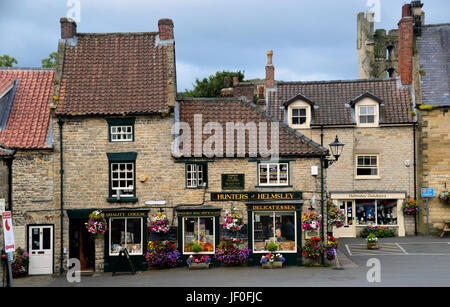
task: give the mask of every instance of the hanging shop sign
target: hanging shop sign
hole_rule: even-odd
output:
[[[119,211],[115,212],[104,212],[105,217],[109,218],[126,217],[147,217],[148,215],[148,211]]]
[[[245,187],[245,175],[243,174],[223,174],[221,175],[222,179],[222,190],[235,190],[244,189]]]
[[[252,201],[271,200],[275,201],[284,200],[302,200],[302,192],[295,191],[293,192],[253,192],[231,193],[211,193],[211,201]]]
[[[5,252],[7,253],[11,253],[15,252],[15,245],[13,229],[12,218],[11,211],[6,211],[2,213],[3,226],[3,230],[5,247]]]

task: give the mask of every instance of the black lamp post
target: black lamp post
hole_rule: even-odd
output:
[[[339,159],[340,155],[341,155],[343,150],[344,144],[340,142],[337,135],[336,136],[335,141],[329,144],[331,150],[331,154],[334,156],[334,160],[324,156],[321,156],[321,210],[322,218],[324,221],[324,182],[323,171]],[[321,233],[322,241],[324,244],[325,240],[324,229],[324,224],[322,221],[321,226]],[[326,264],[325,263],[325,257],[323,253],[322,255],[322,265]]]

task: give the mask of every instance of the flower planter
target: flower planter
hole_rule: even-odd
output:
[[[367,244],[367,248],[370,249],[379,249],[379,244],[378,242],[372,243],[368,242]]]
[[[209,267],[210,263],[190,263],[192,264],[188,264],[189,271],[190,270],[207,269],[209,269]]]
[[[319,257],[312,258],[308,257],[305,257],[303,263],[304,266],[320,266],[321,264],[321,258]]]
[[[283,264],[283,262],[279,261],[274,261],[272,264],[272,268],[274,269],[278,269],[282,268]]]
[[[263,269],[272,269],[272,263],[268,262],[264,263],[261,264],[261,265]]]

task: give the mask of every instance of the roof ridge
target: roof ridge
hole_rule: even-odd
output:
[[[338,83],[349,83],[370,82],[388,82],[397,81],[398,77],[396,78],[384,79],[378,78],[362,79],[358,79],[338,80],[329,80],[309,81],[277,81],[277,84],[282,84],[280,85],[287,84],[317,84]]]
[[[441,23],[437,24],[427,24],[421,26],[423,27],[431,27],[446,26],[450,26],[450,23]]]
[[[158,32],[102,32],[104,33],[98,32],[99,33],[94,32],[92,33],[78,33],[75,35],[80,36],[111,36],[115,35],[120,36],[129,36],[136,35],[134,36],[145,35],[157,35],[160,33]]]
[[[50,71],[55,71],[55,68],[34,67],[1,67],[0,65],[0,70],[13,71]]]

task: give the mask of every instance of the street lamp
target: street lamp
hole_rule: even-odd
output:
[[[322,218],[324,221],[324,178],[323,173],[324,169],[326,169],[331,165],[338,160],[343,150],[344,144],[340,142],[337,135],[336,136],[335,141],[329,144],[331,151],[331,153],[334,157],[334,159],[330,159],[329,157],[321,156],[321,210]],[[321,232],[322,242],[325,242],[324,228],[324,224],[322,221],[321,226]],[[325,258],[323,253],[322,256],[322,264],[325,265]],[[327,223],[328,225],[328,220]]]
[[[338,160],[341,155],[343,150],[344,144],[340,142],[337,135],[336,136],[335,141],[329,144],[331,151],[331,153],[334,157],[334,159],[325,158],[324,168],[327,168],[335,162],[338,161]]]

